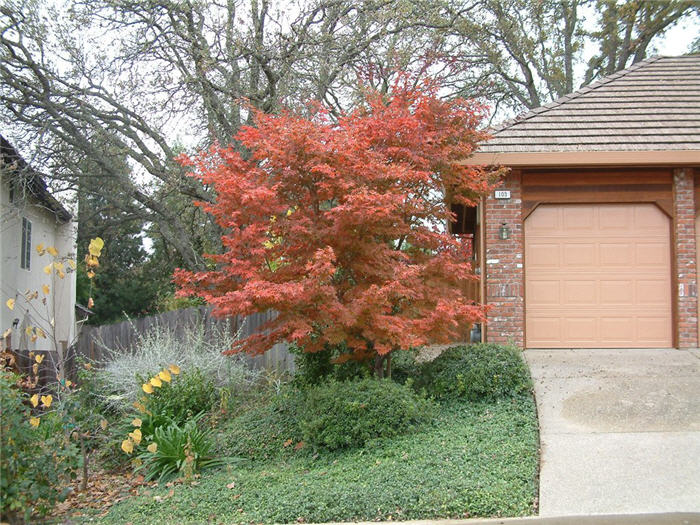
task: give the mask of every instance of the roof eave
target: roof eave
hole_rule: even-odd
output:
[[[481,165],[500,165],[519,168],[536,167],[564,167],[627,166],[700,166],[700,150],[667,150],[663,151],[566,151],[544,152],[478,152],[468,158],[467,163]]]

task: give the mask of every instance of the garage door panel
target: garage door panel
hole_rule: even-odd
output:
[[[599,243],[600,259],[600,264],[606,266],[623,266],[628,267],[634,265],[635,259],[635,253],[634,246],[629,243]]]
[[[533,232],[542,231],[549,232],[561,230],[561,225],[560,220],[561,216],[558,210],[550,207],[541,207],[542,209],[538,209],[536,214],[531,215],[527,220],[529,224],[527,225]]]
[[[597,304],[597,285],[596,281],[580,280],[574,281],[565,281],[561,283],[564,290],[563,300],[566,304],[573,305],[593,305]]]
[[[640,280],[636,281],[635,286],[639,304],[646,305],[655,306],[660,303],[663,304],[670,303],[670,289],[667,281],[660,279],[654,280]]]
[[[637,319],[637,328],[640,340],[646,342],[650,346],[660,346],[672,338],[671,328],[669,324],[664,322],[663,317],[659,318],[659,317],[650,316],[648,317],[641,317]]]
[[[582,207],[570,207],[562,211],[560,223],[566,231],[572,231],[581,230],[586,231],[591,229],[594,225],[595,217],[592,210]]]
[[[636,320],[628,317],[618,317],[608,316],[600,319],[600,339],[609,343],[623,344],[630,340],[636,339]]]
[[[607,233],[615,232],[619,233],[629,231],[635,221],[635,215],[633,210],[631,210],[624,205],[609,205],[602,209],[593,210],[598,214],[598,229]]]
[[[526,323],[526,330],[528,334],[531,334],[533,341],[537,341],[542,346],[547,346],[555,343],[561,340],[561,319],[557,316],[552,316],[548,317],[542,314]]]
[[[641,267],[667,267],[667,262],[662,252],[668,245],[661,242],[652,243],[644,242],[638,242],[635,246],[637,265]]]
[[[596,254],[595,245],[592,243],[568,243],[563,245],[563,263],[568,267],[578,267],[585,268],[596,262]]]
[[[560,281],[545,280],[541,281],[535,281],[530,284],[530,292],[534,301],[535,301],[540,305],[552,305],[556,306],[561,303],[560,290]]]
[[[597,205],[541,205],[525,221],[526,344],[530,347],[668,347],[672,344],[669,220],[656,206],[643,204]]]
[[[534,269],[538,267],[557,269],[560,265],[560,248],[559,244],[549,243],[534,243],[529,246],[525,256]]]
[[[616,305],[633,305],[636,299],[634,283],[630,280],[626,279],[618,280],[602,280],[599,282],[600,292],[600,304],[605,306]]]

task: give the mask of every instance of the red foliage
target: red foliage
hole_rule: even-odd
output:
[[[198,273],[178,269],[175,275],[181,295],[198,295],[213,305],[217,316],[245,315],[274,308],[280,315],[267,326],[268,332],[247,338],[239,349],[260,354],[281,340],[294,341],[310,352],[343,342],[360,358],[433,342],[449,342],[459,324],[483,319],[483,308],[463,296],[464,280],[475,279],[458,240],[446,232],[445,224],[454,218],[443,200],[446,189],[457,203],[474,204],[480,195],[490,190],[499,172],[464,163],[479,142],[488,136],[476,129],[483,117],[482,107],[465,100],[440,101],[434,85],[411,89],[404,80],[389,97],[369,94],[361,108],[333,123],[322,110],[310,119],[290,113],[275,115],[255,114],[256,127],[245,127],[236,138],[251,154],[244,158],[232,148],[213,148],[193,159],[182,158],[205,184],[213,185],[218,198],[214,204],[200,204],[224,229],[222,254],[208,256],[216,269]]]

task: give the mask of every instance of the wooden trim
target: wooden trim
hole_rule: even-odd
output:
[[[678,275],[677,254],[676,247],[677,237],[676,233],[677,229],[677,219],[674,212],[670,222],[671,250],[671,271],[672,321],[673,325],[672,330],[672,348],[679,348],[680,334],[680,327],[678,321],[679,317],[678,308],[679,304],[678,283]],[[672,189],[672,196],[675,210],[675,205],[677,194],[675,180]]]
[[[555,152],[513,152],[495,153],[477,152],[467,159],[464,163],[486,165],[503,165],[516,167],[599,166],[684,166],[689,165],[700,166],[700,150],[669,150],[665,151],[577,151]]]
[[[486,199],[482,196],[480,200],[479,209],[479,217],[480,221],[479,226],[479,249],[480,281],[479,289],[480,291],[480,304],[486,305],[486,252],[485,205]],[[481,322],[481,343],[486,342],[486,322]]]
[[[598,169],[571,169],[529,170],[525,171],[522,178],[522,201],[523,219],[527,218],[537,206],[544,203],[565,204],[630,203],[654,203],[668,216],[672,218],[674,213],[673,200],[673,181],[670,169],[636,168],[622,168],[602,170]]]

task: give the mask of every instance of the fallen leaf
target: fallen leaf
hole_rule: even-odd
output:
[[[292,439],[288,439],[283,443],[283,447],[285,447],[285,448],[289,446],[293,443],[293,441]]]
[[[231,489],[233,489],[235,486],[235,482],[232,482],[228,484],[227,483],[226,488]]]

